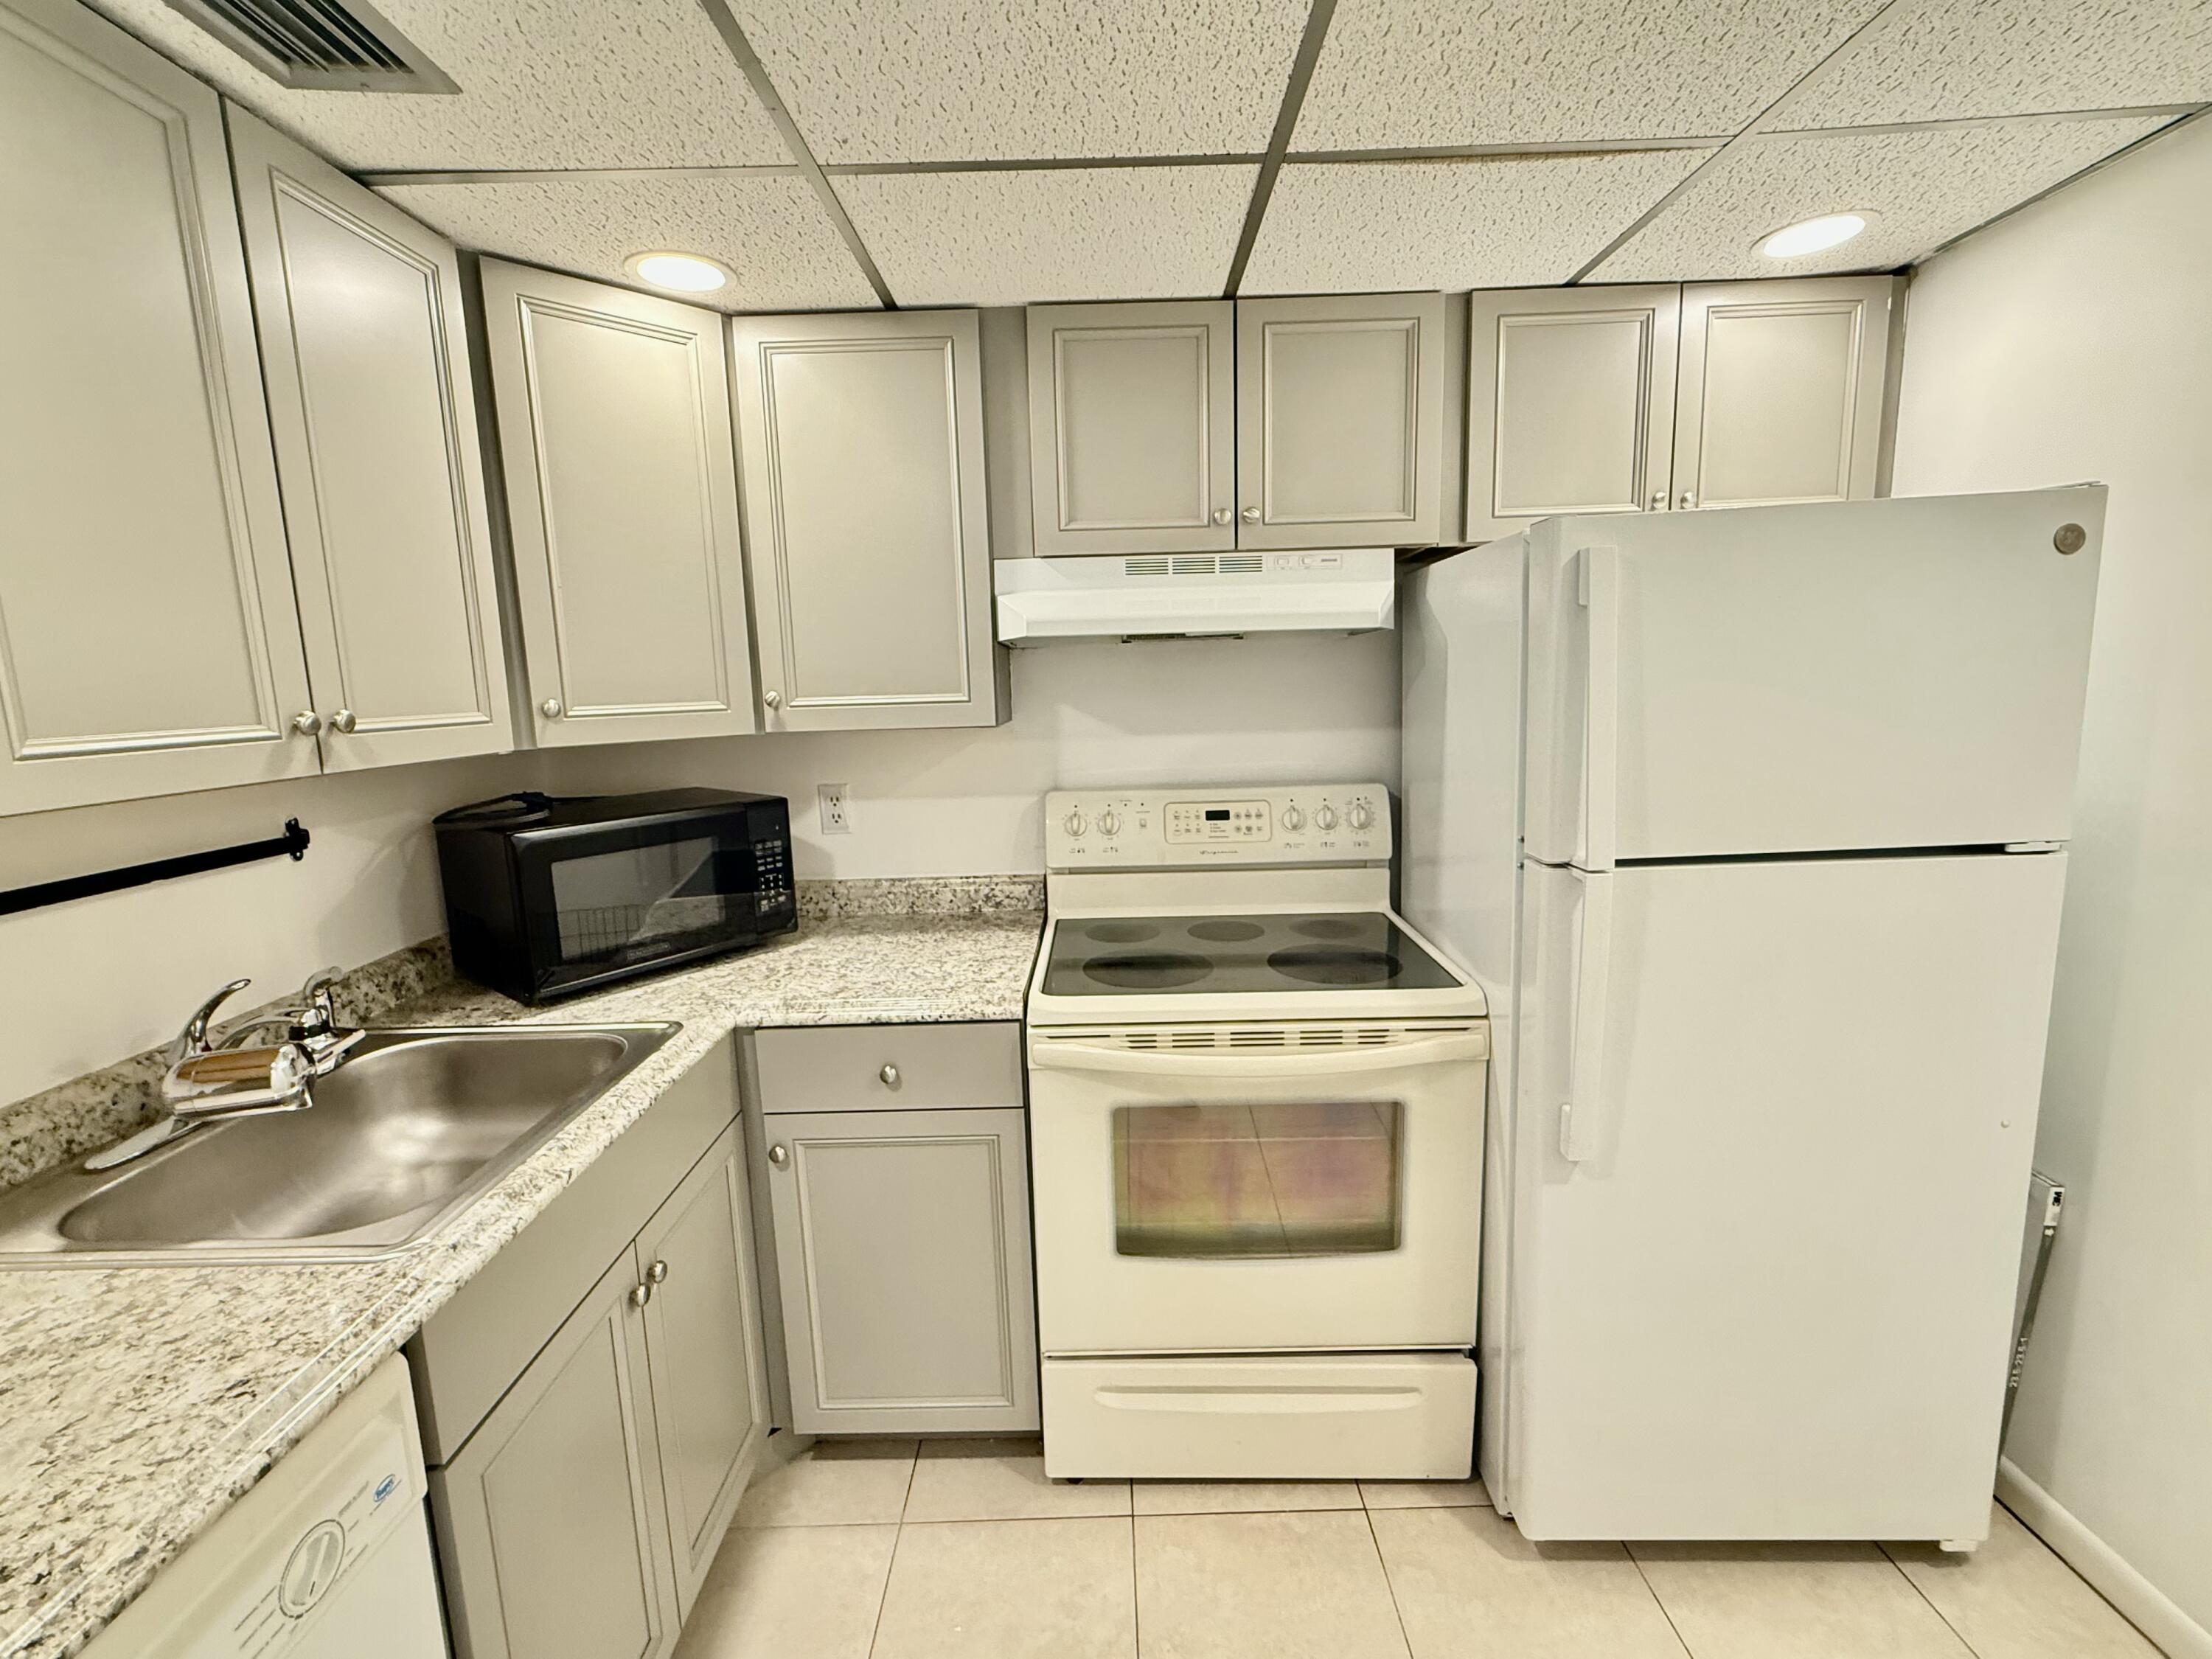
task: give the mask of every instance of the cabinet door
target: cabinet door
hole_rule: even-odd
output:
[[[550,746],[756,732],[721,317],[715,313],[568,276],[485,259],[479,266],[534,732]]]
[[[1034,546],[1039,555],[1221,550],[1236,546],[1233,351],[1235,305],[1219,301],[1029,307],[1027,313]]]
[[[1664,509],[1669,491],[1680,290],[1669,285],[1479,292],[1471,296],[1467,537],[1476,541],[1507,535],[1546,515]]]
[[[483,496],[458,264],[452,244],[234,106],[227,110],[311,686],[324,725],[325,765],[335,770],[498,751],[513,746],[498,605]]]
[[[1034,1430],[1039,1425],[1024,1113],[1013,1109],[871,1113],[771,1114],[765,1118],[774,1227],[795,1431],[805,1434]]]
[[[672,1646],[678,1621],[657,1469],[659,1453],[645,1398],[647,1364],[642,1315],[633,1297],[641,1281],[629,1247],[432,1485],[450,1623],[458,1659],[654,1659]]]
[[[977,323],[972,311],[741,319],[732,325],[765,729],[777,731],[993,725],[1003,717],[997,692],[1000,665],[993,625]]]
[[[668,1199],[637,1239],[638,1255],[653,1292],[644,1310],[652,1400],[680,1610],[687,1616],[724,1535],[769,1427],[768,1391],[763,1363],[741,1129],[733,1124]]]
[[[204,85],[71,0],[0,0],[0,216],[9,253],[0,264],[0,811],[21,811],[310,775],[319,769],[316,743],[291,723],[310,707],[219,102]]]
[[[1439,520],[1444,302],[1441,294],[1243,300],[1237,302],[1238,547],[1261,549],[1426,544],[1437,539]]]
[[[1673,473],[1677,508],[1869,498],[1874,495],[1893,280],[1879,277],[1765,281],[1686,286],[1683,292]]]

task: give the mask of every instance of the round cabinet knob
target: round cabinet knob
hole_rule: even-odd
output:
[[[669,1264],[664,1260],[657,1259],[649,1265],[647,1275],[647,1282],[653,1286],[665,1283],[670,1273]]]
[[[648,1282],[635,1284],[629,1293],[628,1299],[633,1306],[641,1309],[649,1304],[653,1294],[653,1285]]]
[[[769,689],[763,693],[763,702],[767,708],[772,710],[780,708],[782,700],[779,690]]]
[[[1121,828],[1121,822],[1117,814],[1109,810],[1102,813],[1097,821],[1097,827],[1102,834],[1109,836],[1116,835]]]
[[[552,720],[561,717],[563,712],[563,705],[558,698],[548,697],[539,704],[539,712],[544,719]]]
[[[1695,491],[1685,490],[1679,495],[1676,504],[1679,508],[1685,509],[1693,508],[1696,505]]]
[[[296,714],[291,723],[294,730],[301,735],[313,736],[320,732],[323,723],[319,715],[312,710]]]
[[[350,734],[356,731],[358,721],[354,712],[348,708],[341,708],[333,713],[330,723],[333,730],[341,734]]]
[[[1240,516],[1243,523],[1257,525],[1261,520],[1261,508],[1256,506],[1249,506],[1242,509]]]
[[[897,1067],[893,1064],[887,1063],[880,1068],[878,1074],[879,1079],[886,1087],[897,1087],[901,1079],[901,1075]]]
[[[779,1143],[769,1146],[768,1155],[769,1162],[779,1168],[786,1166],[789,1161],[789,1154],[787,1146]]]
[[[1334,829],[1337,822],[1337,815],[1333,807],[1325,803],[1316,811],[1315,821],[1316,827],[1324,831]]]
[[[1373,813],[1364,803],[1356,803],[1349,809],[1348,820],[1350,827],[1356,830],[1364,830],[1370,827],[1373,822]]]
[[[1654,512],[1664,510],[1667,500],[1666,493],[1663,489],[1652,492],[1650,498],[1648,510]]]
[[[1294,832],[1300,830],[1304,826],[1305,821],[1304,812],[1293,805],[1285,807],[1279,820],[1286,830]]]
[[[1068,812],[1063,819],[1062,827],[1066,833],[1072,837],[1079,837],[1085,834],[1087,827],[1087,821],[1084,814],[1078,809]]]
[[[1232,516],[1231,510],[1224,507],[1215,509],[1212,514],[1212,522],[1218,526],[1227,526],[1231,523]]]

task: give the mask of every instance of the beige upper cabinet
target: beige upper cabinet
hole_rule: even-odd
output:
[[[765,730],[780,731],[994,725],[1003,718],[1000,655],[993,635],[978,327],[974,312],[914,312],[733,319],[732,345]]]
[[[721,316],[708,310],[533,269],[484,259],[479,270],[533,729],[539,744],[557,745],[743,733],[757,731]]]
[[[227,111],[299,605],[326,769],[335,770],[503,750],[513,743],[494,568],[487,525],[458,264],[452,244],[234,106]]]
[[[1875,491],[1893,280],[1876,278],[1824,278],[1686,286],[1683,290],[1673,471],[1675,507],[1711,507],[1866,498]]]
[[[1680,289],[1668,285],[1479,292],[1471,296],[1467,538],[1476,542],[1512,533],[1537,519],[1553,514],[1657,510],[1666,506],[1670,486]]]
[[[1237,302],[1238,548],[1248,549],[1418,545],[1436,541],[1439,526],[1444,302],[1440,293],[1242,300]]]
[[[1027,309],[1032,501],[1036,550],[1042,555],[1225,550],[1235,546],[1235,305],[1221,301],[1039,306]]]
[[[0,0],[0,216],[9,252],[0,264],[0,811],[16,812],[315,774],[317,743],[293,720],[311,709],[219,102],[204,85],[71,0]]]

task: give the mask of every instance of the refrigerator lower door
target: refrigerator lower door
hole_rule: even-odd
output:
[[[2008,494],[1901,499],[1551,520],[1529,533],[1526,848],[1540,860],[1601,869],[1620,860],[2065,841],[2069,831],[2106,492],[2081,487]]]
[[[1501,1499],[1531,1539],[1977,1539],[1985,1536],[2005,1383],[2021,1203],[2029,1174],[2065,860],[2052,853],[1643,866],[1595,875],[1531,864],[1510,1231],[1510,1306],[1483,1312],[1504,1321]]]

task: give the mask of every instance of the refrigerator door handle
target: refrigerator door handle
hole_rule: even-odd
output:
[[[1577,557],[1577,599],[1586,612],[1586,654],[1583,864],[1594,870],[1610,870],[1615,862],[1619,731],[1620,557],[1616,547],[1594,546],[1580,550]]]
[[[1567,1089],[1559,1111],[1559,1140],[1561,1157],[1572,1163],[1594,1158],[1599,1150],[1612,949],[1613,875],[1571,871],[1582,890]]]

